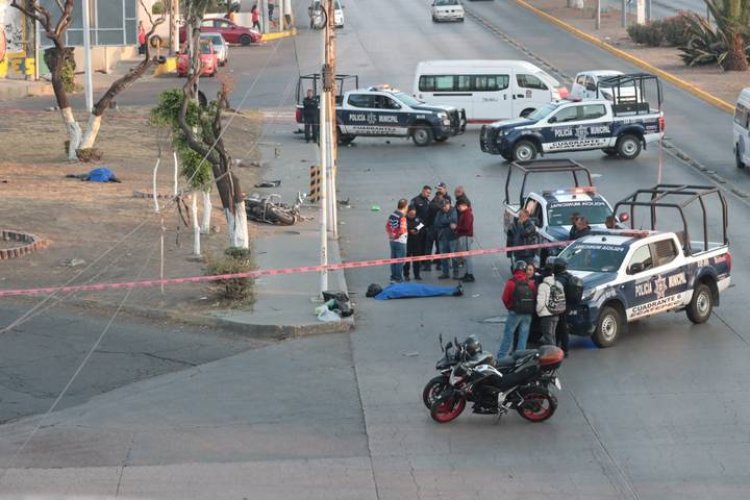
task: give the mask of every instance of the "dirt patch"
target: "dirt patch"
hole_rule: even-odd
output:
[[[14,113],[0,123],[0,130],[6,144],[17,145],[0,150],[0,226],[31,232],[50,241],[48,249],[0,264],[0,288],[13,288],[60,285],[66,283],[110,282],[158,278],[162,272],[167,278],[203,274],[204,261],[192,255],[193,229],[185,226],[176,206],[168,200],[160,200],[161,213],[155,213],[153,199],[134,196],[134,192],[151,192],[154,165],[161,149],[161,161],[157,176],[158,193],[172,193],[174,173],[172,153],[167,133],[148,126],[148,109],[133,107],[106,115],[97,146],[104,151],[103,161],[93,164],[67,163],[63,143],[66,138],[59,113],[50,112]],[[133,290],[128,303],[142,306],[192,310],[207,308],[214,303],[208,286],[185,286]],[[226,145],[234,158],[258,160],[254,144],[261,131],[261,116],[255,112],[234,115],[225,135]],[[214,188],[212,222],[215,231],[202,237],[203,254],[220,255],[228,245],[226,226],[218,196]],[[121,183],[93,183],[64,177],[68,174],[80,174],[99,166],[107,166],[115,172]],[[116,303],[126,292],[120,291],[76,294],[81,298]],[[236,171],[245,190],[256,182],[258,169],[242,168]],[[251,240],[255,233],[250,225]]]
[[[662,47],[654,48],[638,45],[631,41],[625,29],[621,27],[621,11],[610,7],[607,11],[602,13],[600,30],[596,30],[595,7],[577,9],[561,6],[561,0],[528,0],[529,4],[579,29],[600,39],[684,80],[717,97],[733,104],[742,89],[748,85],[748,72],[725,72],[719,66],[686,67],[680,58],[678,49],[673,47]],[[628,17],[628,25],[635,22],[634,17]],[[590,69],[606,69],[582,67],[581,70]]]

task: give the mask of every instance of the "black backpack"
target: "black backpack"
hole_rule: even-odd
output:
[[[581,300],[583,292],[583,283],[581,279],[575,276],[568,274],[567,278],[564,283],[565,293],[566,298],[568,307],[578,304]]]
[[[511,310],[519,314],[531,314],[535,312],[535,301],[534,293],[527,279],[518,279],[514,278],[515,286],[511,300],[512,305]]]

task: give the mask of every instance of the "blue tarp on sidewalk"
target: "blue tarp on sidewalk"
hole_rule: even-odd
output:
[[[407,298],[445,296],[460,296],[464,294],[461,285],[452,287],[415,283],[395,283],[385,288],[377,295],[373,298],[380,300]]]

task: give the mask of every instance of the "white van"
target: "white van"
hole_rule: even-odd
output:
[[[739,168],[743,168],[750,163],[750,87],[746,87],[741,92],[737,101],[734,115],[733,134],[733,140],[736,165]]]
[[[468,123],[490,123],[495,121],[525,116],[553,100],[565,97],[568,93],[557,80],[533,64],[525,61],[515,60],[440,60],[421,62],[417,65],[413,89],[414,96],[429,103],[453,106],[466,109]]]

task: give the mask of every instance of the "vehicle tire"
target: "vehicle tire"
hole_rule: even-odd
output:
[[[602,151],[608,156],[614,156],[618,155],[618,152],[616,148],[603,148]]]
[[[527,140],[521,140],[514,145],[512,155],[513,160],[518,161],[530,161],[535,159],[537,155],[537,149],[536,145],[532,142]]]
[[[356,137],[356,135],[350,134],[343,134],[337,126],[337,144],[345,146],[353,142]]]
[[[744,169],[745,165],[741,157],[741,153],[739,150],[739,145],[736,145],[735,149],[735,153],[736,167],[739,169]]]
[[[243,46],[247,46],[251,44],[252,42],[252,37],[248,34],[243,34],[239,39],[239,43]]]
[[[520,389],[519,392],[524,400],[522,404],[517,407],[517,411],[522,418],[535,423],[542,422],[550,418],[555,412],[558,404],[555,396],[542,387],[532,387],[525,389]]]
[[[513,161],[513,157],[510,155],[502,154],[504,155],[500,155],[508,162],[509,162]]]
[[[267,218],[275,224],[284,225],[290,226],[295,224],[296,218],[293,214],[286,210],[278,208],[270,208],[268,213]]]
[[[696,324],[701,324],[706,322],[711,316],[713,307],[713,298],[711,290],[705,283],[699,283],[694,290],[692,299],[686,310],[687,317],[692,322]]]
[[[615,307],[609,306],[605,306],[600,312],[595,331],[592,337],[593,342],[600,348],[610,347],[616,342],[623,327],[623,319],[621,314]]]
[[[434,138],[435,142],[441,143],[447,141],[448,139],[448,137],[442,137],[440,138]]]
[[[457,418],[463,411],[466,405],[466,401],[465,398],[452,392],[451,394],[438,398],[431,407],[430,414],[432,419],[439,423],[447,423]]]
[[[525,118],[529,115],[535,111],[535,109],[533,108],[527,108],[522,111],[519,116],[521,118]]]
[[[641,141],[637,136],[628,134],[623,136],[618,139],[616,147],[617,153],[623,158],[629,160],[635,159],[640,154],[642,147]]]
[[[413,127],[412,132],[412,139],[415,145],[419,147],[423,147],[427,146],[432,143],[434,137],[432,129],[428,126],[422,125],[418,125]]]
[[[431,409],[432,405],[438,398],[448,385],[448,377],[444,375],[440,375],[432,378],[425,386],[422,393],[423,402],[428,409]]]

